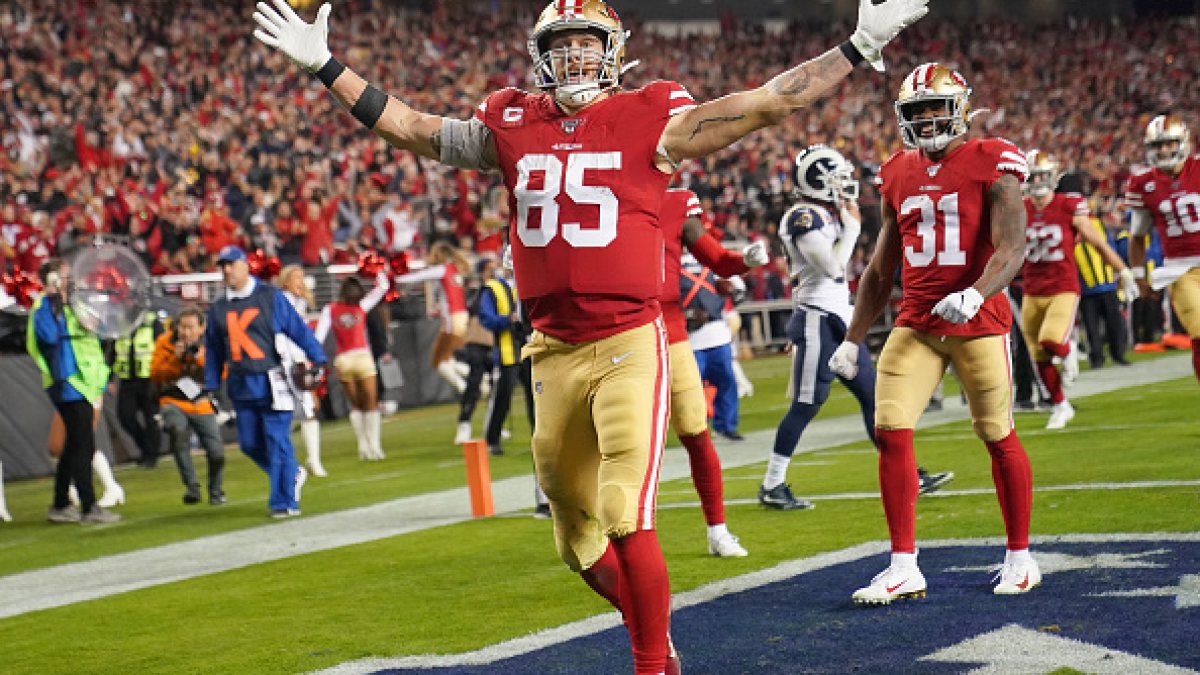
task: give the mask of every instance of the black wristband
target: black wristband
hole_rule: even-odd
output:
[[[316,78],[324,84],[328,88],[332,87],[334,82],[347,67],[340,63],[336,58],[331,56],[329,60],[317,71],[314,74]]]
[[[853,66],[857,66],[866,60],[865,58],[857,48],[853,45],[851,41],[847,40],[839,45],[839,49],[851,64]]]
[[[384,110],[388,99],[388,95],[369,83],[350,111],[354,117],[369,129],[373,129]]]

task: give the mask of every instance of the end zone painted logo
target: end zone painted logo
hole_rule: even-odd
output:
[[[1048,673],[1065,667],[1088,673],[1138,674],[1195,673],[1200,667],[1200,533],[1179,534],[1081,535],[1036,539],[1031,549],[1044,575],[1043,586],[1021,596],[994,596],[992,590],[994,571],[1004,554],[1001,540],[963,540],[923,543],[919,562],[929,584],[929,597],[873,607],[854,606],[849,596],[887,565],[886,545],[878,542],[780,565],[676,595],[671,632],[688,675],[758,673]],[[606,675],[633,671],[626,634],[614,612],[462,655],[372,659],[344,664],[328,672],[445,673],[480,675],[487,673],[561,673]]]

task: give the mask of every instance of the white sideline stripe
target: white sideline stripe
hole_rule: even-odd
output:
[[[412,496],[352,509],[305,517],[195,539],[0,577],[0,619],[263,563],[391,537],[471,520],[467,487]],[[1191,354],[1177,354],[1119,369],[1114,368],[1085,372],[1071,391],[1075,398],[1192,375]],[[810,423],[797,453],[806,453],[866,440],[858,413]],[[763,463],[773,447],[775,428],[747,433],[744,441],[731,443],[716,439],[725,469]],[[492,482],[495,512],[503,514],[531,508],[531,474]],[[953,397],[943,411],[923,415],[919,425],[922,429],[967,419],[970,411]],[[680,479],[691,475],[685,451],[666,451],[661,471],[662,480]],[[103,527],[107,529],[135,525],[134,520]]]
[[[571,640],[595,634],[620,625],[619,616],[613,611],[464,653],[444,655],[434,654],[388,658],[374,657],[348,662],[316,672],[322,675],[358,675],[386,669],[412,669],[486,665],[505,659],[523,655]],[[724,596],[757,588],[837,565],[857,561],[872,555],[884,555],[889,549],[889,543],[882,541],[874,541],[836,551],[784,562],[769,568],[710,583],[693,590],[675,595],[671,603],[674,611],[711,601]],[[1139,542],[1200,542],[1200,532],[1179,533],[1081,534],[1031,537],[1031,544]],[[1005,542],[1001,537],[921,541],[922,552],[937,548],[972,546],[990,546],[1003,547]],[[847,605],[852,587],[847,587]]]

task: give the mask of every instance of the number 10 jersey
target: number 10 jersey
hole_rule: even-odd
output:
[[[946,296],[976,284],[994,252],[986,192],[1003,174],[1012,173],[1023,183],[1028,176],[1027,160],[1016,146],[1002,139],[969,139],[937,162],[931,161],[918,149],[898,152],[880,168],[881,195],[897,213],[897,227],[901,238],[903,299],[895,324],[930,334],[976,336],[1008,333],[1012,318],[1007,298],[1000,292],[987,299],[976,316],[966,324],[953,324],[932,313],[933,307]]]
[[[571,344],[597,340],[653,321],[661,313],[657,299],[663,283],[663,240],[657,217],[671,176],[654,166],[659,140],[670,117],[696,106],[691,96],[680,84],[658,81],[634,91],[620,91],[569,116],[548,95],[505,89],[490,95],[475,114],[489,129],[497,148],[498,164],[510,193],[510,240],[519,295],[534,328]]]

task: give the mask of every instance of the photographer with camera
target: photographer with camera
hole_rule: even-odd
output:
[[[185,308],[175,320],[172,329],[159,336],[155,343],[149,378],[158,386],[161,393],[159,402],[163,427],[168,436],[170,447],[186,490],[183,499],[183,504],[199,504],[202,500],[199,483],[190,453],[190,437],[194,431],[207,455],[208,473],[207,491],[210,505],[218,505],[226,503],[223,487],[224,449],[213,401],[203,394],[205,351],[203,341],[205,326],[205,315],[197,308]]]
[[[55,476],[53,503],[46,517],[52,523],[109,523],[119,521],[121,516],[98,505],[92,480],[92,467],[96,449],[93,423],[110,375],[98,336],[81,325],[69,302],[71,265],[65,259],[53,258],[43,264],[40,275],[45,291],[35,302],[29,317],[26,348],[42,373],[43,385],[63,423],[65,436]],[[69,491],[72,484],[77,488],[81,511],[70,505]]]

